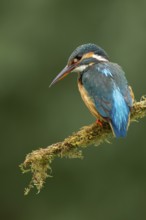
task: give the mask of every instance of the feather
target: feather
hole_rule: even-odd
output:
[[[127,130],[129,124],[130,110],[133,104],[133,102],[128,84],[123,71],[120,66],[116,64],[108,62],[99,63],[94,65],[89,69],[82,74],[82,82],[84,89],[84,94],[88,99],[88,105],[87,102],[87,98],[83,98],[83,93],[82,97],[87,106],[94,116],[97,118],[98,115],[109,122],[114,133],[116,137],[122,137],[126,136]]]

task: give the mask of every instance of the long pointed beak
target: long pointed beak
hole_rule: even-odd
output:
[[[65,68],[56,76],[52,82],[49,87],[50,87],[60,80],[62,79],[70,73],[75,67],[75,65],[73,65],[67,66],[69,65],[65,66]]]

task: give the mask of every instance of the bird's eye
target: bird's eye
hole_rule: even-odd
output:
[[[79,56],[77,56],[74,58],[72,63],[77,63],[82,57],[78,55]]]

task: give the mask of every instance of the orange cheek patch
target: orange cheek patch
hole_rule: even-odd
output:
[[[90,52],[86,54],[82,57],[84,58],[88,58],[93,57],[94,53],[92,52]]]

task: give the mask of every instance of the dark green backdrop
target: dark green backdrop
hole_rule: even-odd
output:
[[[60,141],[81,127],[89,124],[95,120],[88,111],[81,100],[76,83],[77,74],[72,74],[52,88],[48,88],[51,81],[64,66],[69,55],[77,46],[83,43],[92,42],[100,45],[107,51],[112,61],[119,63],[125,71],[129,82],[132,86],[137,100],[146,93],[146,1],[121,1],[113,0],[109,1],[97,0],[84,1],[54,0],[6,0],[0,2],[0,121],[1,133],[0,162],[0,219],[23,220],[59,220],[98,220],[129,220],[146,219],[146,143],[145,139],[146,119],[141,120],[140,123],[133,123],[130,127],[127,138],[123,140],[113,140],[111,144],[102,144],[99,148],[91,147],[84,151],[84,160],[57,159],[53,164],[53,178],[47,180],[45,187],[40,194],[36,195],[34,190],[28,197],[23,197],[23,191],[30,179],[30,175],[22,175],[18,166],[24,159],[26,154],[41,146],[46,146],[52,143]]]

